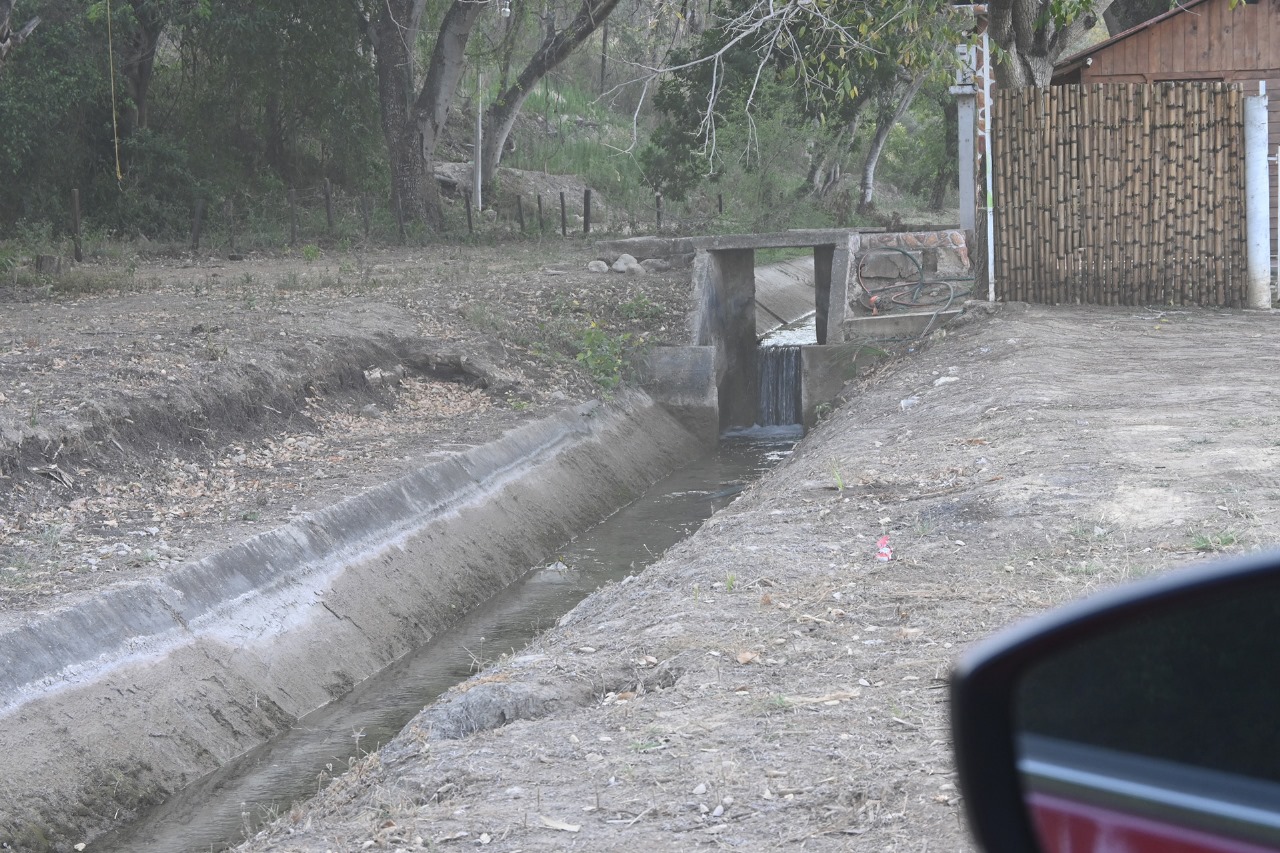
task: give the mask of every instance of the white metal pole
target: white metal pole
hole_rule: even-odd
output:
[[[1269,167],[1267,162],[1268,136],[1268,111],[1265,83],[1261,83],[1259,96],[1246,96],[1244,105],[1246,209],[1246,232],[1247,306],[1256,309],[1267,309],[1271,308],[1270,261],[1270,204]]]
[[[983,111],[985,113],[984,144],[986,206],[986,236],[988,291],[988,299],[992,302],[996,301],[995,282],[995,244],[993,198],[992,129],[991,115],[992,77],[995,65],[991,60],[989,37],[986,27],[982,34],[983,68]]]

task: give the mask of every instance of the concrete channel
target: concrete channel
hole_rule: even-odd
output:
[[[498,441],[460,453],[156,579],[117,588],[70,608],[0,628],[0,725],[7,766],[23,770],[0,775],[0,843],[16,849],[67,849],[66,839],[88,840],[290,728],[301,717],[329,703],[425,643],[548,557],[555,548],[616,510],[673,468],[708,451],[724,428],[751,423],[744,400],[755,393],[741,376],[758,334],[816,311],[830,343],[804,348],[805,421],[864,363],[865,342],[846,339],[844,310],[836,320],[819,304],[831,291],[846,295],[854,239],[842,231],[835,264],[847,278],[833,287],[829,251],[753,274],[751,240],[696,246],[694,346],[665,348],[650,355],[645,388],[570,409],[513,431]],[[782,246],[814,245],[812,232],[785,235]],[[776,234],[755,242],[777,246]]]
[[[23,770],[0,775],[0,813],[21,848],[39,849],[46,840],[94,837],[143,804],[155,802],[288,728],[301,716],[329,702],[423,643],[510,583],[566,540],[625,503],[662,474],[708,447],[644,394],[628,392],[607,405],[595,403],[573,408],[220,552],[160,579],[115,589],[71,609],[47,614],[0,634],[0,723],[8,767]]]

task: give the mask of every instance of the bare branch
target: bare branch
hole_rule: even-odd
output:
[[[31,18],[20,30],[13,32],[11,25],[12,12],[17,0],[0,0],[0,67],[12,50],[24,42],[32,33],[40,23],[42,19],[38,16]]]

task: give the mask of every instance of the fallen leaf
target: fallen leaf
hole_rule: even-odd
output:
[[[757,652],[744,650],[738,653],[737,660],[740,664],[747,665],[759,659],[759,655]]]
[[[547,827],[552,829],[576,833],[580,831],[580,825],[572,824],[556,819],[540,815],[539,818],[542,824]]]

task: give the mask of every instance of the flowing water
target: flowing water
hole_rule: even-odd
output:
[[[641,498],[565,546],[547,565],[536,569],[426,645],[358,686],[347,696],[299,720],[291,731],[247,754],[177,794],[134,823],[94,842],[91,849],[100,853],[205,853],[235,845],[264,821],[288,810],[292,803],[315,794],[326,781],[346,769],[348,760],[373,750],[393,737],[419,710],[451,686],[473,674],[476,665],[520,648],[602,584],[621,580],[657,559],[667,548],[689,535],[715,510],[731,502],[743,487],[789,453],[802,432],[797,426],[735,431],[722,438],[718,451],[655,483]]]
[[[757,424],[766,427],[799,424],[802,420],[801,385],[801,347],[794,345],[759,346],[757,353],[757,366],[759,386],[759,396]]]
[[[801,346],[816,344],[816,329],[814,315],[781,327],[762,337],[757,352],[758,397],[757,424],[766,427],[795,425],[802,422],[802,365]]]

